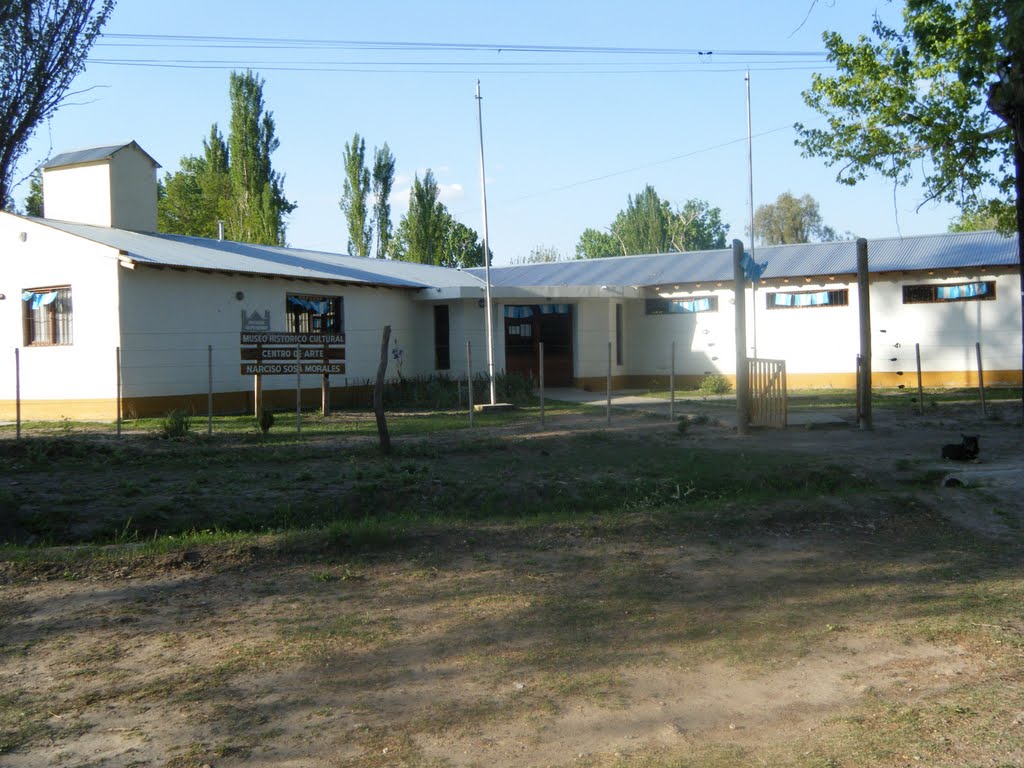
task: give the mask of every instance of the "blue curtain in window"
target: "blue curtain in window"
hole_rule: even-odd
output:
[[[30,309],[35,310],[52,303],[58,298],[58,291],[54,291],[45,293],[39,293],[28,291],[22,293],[22,300],[29,302]]]
[[[970,283],[972,284],[945,286],[941,286],[937,287],[936,295],[938,299],[949,300],[953,300],[963,298],[972,298],[987,294],[988,290],[987,284],[983,283]]]
[[[327,313],[329,309],[329,301],[324,301],[316,302],[289,295],[288,301],[293,304],[313,313],[322,315]]]

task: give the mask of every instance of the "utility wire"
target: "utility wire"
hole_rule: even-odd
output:
[[[155,34],[122,34],[112,33],[103,35],[95,46],[109,45],[108,41],[118,40],[141,43],[168,42],[187,47],[206,47],[210,45],[227,45],[263,48],[338,48],[362,50],[457,51],[488,51],[498,53],[547,53],[570,54],[586,53],[609,54],[691,56],[727,56],[745,58],[756,56],[788,56],[824,58],[824,51],[783,51],[764,49],[740,49],[652,48],[644,47],[547,45],[512,43],[452,43],[438,42],[333,40],[323,39],[258,37],[167,35]]]

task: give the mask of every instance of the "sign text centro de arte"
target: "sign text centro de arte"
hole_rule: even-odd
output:
[[[300,345],[304,344],[327,345],[345,345],[345,335],[341,333],[276,333],[250,332],[242,331],[241,336],[241,344],[257,344]]]

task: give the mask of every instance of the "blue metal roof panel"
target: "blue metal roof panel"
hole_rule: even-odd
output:
[[[38,220],[48,226],[119,250],[135,261],[155,265],[300,278],[317,279],[407,288],[481,286],[481,281],[465,272],[434,266],[395,261],[371,259],[331,253],[164,234],[147,234],[103,227],[47,220]]]
[[[643,286],[731,280],[733,276],[732,250],[719,250],[590,259],[491,268],[491,282],[496,287],[539,287],[620,285]],[[870,240],[868,244],[868,262],[871,273],[992,266],[1012,266],[1018,263],[1016,236],[1006,237],[994,232],[968,232]],[[762,277],[768,279],[791,277],[856,274],[856,241],[829,242],[757,247],[754,253],[755,261],[768,264]],[[478,268],[469,271],[482,279],[485,270]]]
[[[133,146],[148,157],[157,168],[161,165],[141,148],[136,141],[126,143],[87,148],[61,153],[41,165],[41,169],[48,169],[101,161],[108,159],[122,149]]]

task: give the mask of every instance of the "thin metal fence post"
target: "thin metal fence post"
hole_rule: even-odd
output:
[[[296,430],[297,434],[301,434],[301,348],[298,344],[296,347]]]
[[[119,345],[116,349],[116,433],[119,438],[122,433],[122,371],[121,348]]]
[[[544,355],[544,343],[540,341],[538,345],[539,355],[539,379],[540,401],[540,417],[541,425],[545,426],[545,388]]]
[[[208,345],[208,393],[207,404],[208,408],[207,429],[208,437],[212,435],[213,398],[213,349],[212,345]]]
[[[467,366],[467,384],[468,400],[469,422],[471,428],[474,424],[474,404],[473,397],[472,366],[471,341],[467,340],[466,344]]]
[[[16,415],[16,440],[20,440],[21,436],[21,407],[20,384],[20,350],[15,348],[15,393]]]
[[[671,346],[670,382],[669,420],[674,422],[675,388],[676,353],[676,341],[673,339]]]
[[[606,410],[606,421],[610,426],[611,420],[612,379],[612,342],[608,341],[607,366],[607,370],[606,393],[607,397]]]
[[[975,342],[978,373],[978,380],[981,403],[983,416],[987,416],[987,409],[984,385],[984,380],[982,358],[981,346],[980,342]]]
[[[924,414],[922,372],[921,361],[920,343],[915,343],[916,366],[917,372],[917,386],[918,392],[919,414],[922,415]]]

